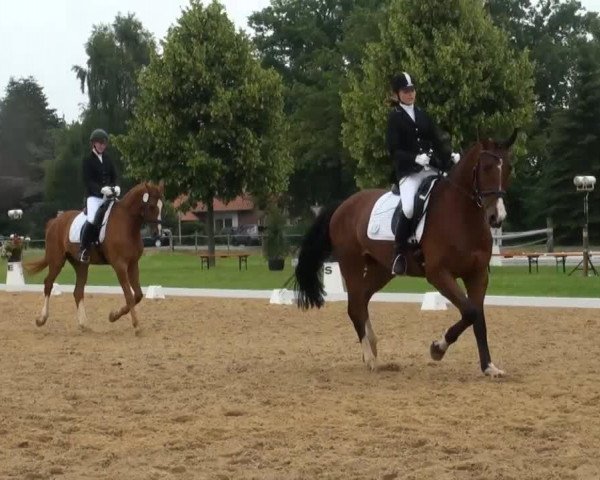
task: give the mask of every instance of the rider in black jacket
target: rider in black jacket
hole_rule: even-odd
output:
[[[108,135],[103,129],[96,129],[91,133],[90,140],[92,151],[84,157],[82,171],[86,195],[87,220],[83,228],[80,245],[79,262],[88,263],[91,245],[95,238],[98,228],[94,223],[97,211],[107,197],[120,196],[120,189],[117,185],[117,175],[115,167],[111,159],[105,152],[108,142]]]
[[[392,107],[388,117],[386,137],[387,148],[393,164],[396,176],[396,181],[400,183],[430,166],[442,171],[448,171],[455,162],[460,158],[458,154],[451,153],[441,131],[425,111],[414,105],[416,95],[415,84],[411,76],[406,73],[401,73],[393,78],[391,82],[392,96]],[[406,273],[406,259],[403,254],[407,247],[408,239],[411,232],[411,223],[413,204],[410,195],[402,198],[402,211],[395,234],[396,250],[392,267],[392,274],[399,275]]]

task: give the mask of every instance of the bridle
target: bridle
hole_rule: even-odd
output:
[[[460,185],[449,179],[450,183],[461,192],[470,198],[476,203],[478,207],[483,208],[483,201],[485,197],[494,196],[497,198],[502,198],[506,196],[506,191],[502,189],[502,175],[500,175],[499,188],[490,190],[481,190],[479,184],[481,159],[484,154],[493,157],[501,170],[504,162],[503,157],[489,150],[482,150],[479,155],[478,161],[473,169],[472,182],[472,188],[471,193]]]
[[[473,197],[479,207],[483,207],[483,199],[488,196],[494,196],[497,198],[504,198],[506,195],[506,191],[502,189],[502,173],[503,157],[489,150],[483,150],[480,154],[476,165],[473,170],[473,190],[474,194]],[[498,189],[492,190],[481,190],[479,186],[479,175],[481,158],[484,153],[494,158],[496,161],[500,170],[499,184]]]
[[[149,203],[150,195],[147,190],[142,197],[142,201],[144,205],[144,211],[140,214],[144,223],[149,224],[153,224],[162,225],[162,219],[158,219],[152,220],[153,219],[148,219],[149,215]],[[160,198],[157,202],[161,202]]]

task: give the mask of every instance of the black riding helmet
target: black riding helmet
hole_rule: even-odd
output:
[[[398,92],[396,91],[413,88],[414,89],[416,85],[413,78],[406,72],[402,72],[402,73],[393,77],[391,81],[391,87],[393,92]]]
[[[90,136],[90,142],[108,142],[108,135],[106,131],[102,129],[97,129],[93,130]]]

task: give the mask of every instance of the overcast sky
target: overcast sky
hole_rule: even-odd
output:
[[[182,8],[188,4],[187,0],[0,0],[0,98],[4,96],[6,86],[11,76],[16,78],[32,76],[43,86],[51,108],[56,109],[59,116],[64,116],[68,122],[77,118],[86,99],[79,89],[79,83],[70,68],[74,65],[85,65],[86,58],[84,47],[94,24],[112,22],[118,13],[135,13],[146,29],[152,32],[156,39],[163,39],[170,25],[179,17]],[[270,0],[221,0],[234,23],[241,28],[246,27],[248,15],[267,6]],[[600,0],[580,0],[586,10],[600,11]]]

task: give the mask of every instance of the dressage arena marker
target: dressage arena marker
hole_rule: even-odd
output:
[[[18,288],[25,285],[25,282],[23,273],[22,262],[18,261],[19,262],[7,262],[7,267],[6,284],[9,288],[14,286],[17,289],[12,291],[18,291]]]
[[[344,283],[338,262],[327,262],[323,264],[323,281],[325,293],[328,296],[332,294],[342,294],[346,291]]]
[[[439,292],[435,291],[436,292],[428,292],[423,295],[423,299],[422,303],[421,310],[447,310],[447,302],[445,298]]]
[[[51,295],[54,296],[58,296],[62,294],[63,293],[61,288],[59,284],[55,283],[53,283],[53,286],[51,291]]]
[[[488,295],[485,299],[485,305],[492,306],[535,307],[577,308],[600,309],[600,298],[543,297],[509,296],[498,296]],[[272,290],[211,289],[191,288],[175,288],[165,287],[161,289],[165,295],[171,297],[197,297],[237,299],[258,299],[269,300],[273,294]],[[424,294],[414,293],[383,293],[379,292],[373,296],[372,301],[390,303],[423,303]],[[43,284],[28,284],[21,286],[15,286],[0,284],[0,291],[14,292],[30,292],[43,294]],[[102,286],[86,285],[85,290],[86,294],[103,294],[122,295],[122,287],[114,286]],[[347,301],[347,293],[329,294],[325,301]],[[73,291],[75,285],[62,285],[61,289],[65,291]],[[143,294],[147,292],[148,287],[142,287]]]
[[[272,291],[270,299],[270,304],[289,305],[294,304],[296,300],[294,292],[292,290],[284,289],[276,289]]]
[[[165,298],[165,294],[161,285],[152,285],[146,288],[145,298],[150,299],[163,299]]]

